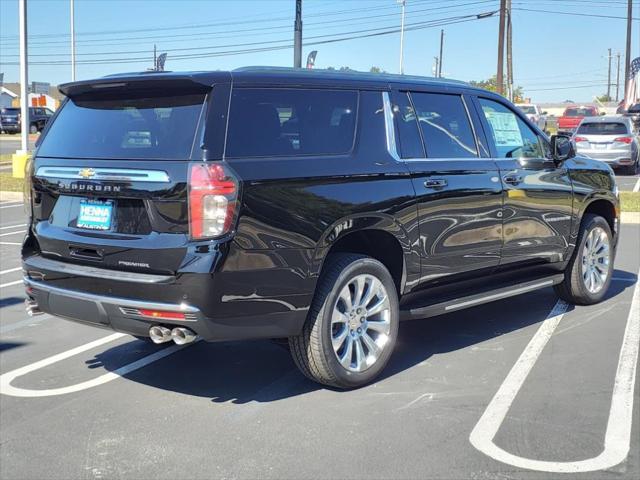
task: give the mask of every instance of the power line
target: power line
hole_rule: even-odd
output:
[[[628,18],[624,16],[619,16],[596,14],[592,14],[572,12],[560,11],[556,11],[537,9],[532,9],[519,7],[517,8],[513,8],[513,10],[533,12],[544,13],[549,13],[574,16],[590,17],[599,18],[618,19],[622,19],[626,20]],[[634,20],[640,20],[637,16],[631,19]]]

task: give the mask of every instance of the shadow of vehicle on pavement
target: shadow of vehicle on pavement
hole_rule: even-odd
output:
[[[192,396],[209,398],[214,402],[231,402],[237,404],[252,402],[270,402],[311,392],[323,387],[307,379],[298,371],[286,349],[267,340],[255,341],[208,343],[199,342],[179,352],[126,375],[127,380]],[[403,372],[435,355],[463,349],[543,322],[558,300],[551,288],[421,321],[408,321],[401,324],[396,349],[387,367],[377,381],[381,382]],[[113,371],[134,360],[164,347],[136,340],[115,347],[98,354],[87,362],[89,368],[102,368]],[[634,285],[637,276],[627,272],[616,271],[613,276],[619,280],[612,282],[606,299],[613,298]],[[522,333],[528,336],[533,333]]]

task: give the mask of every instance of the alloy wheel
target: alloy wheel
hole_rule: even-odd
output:
[[[583,249],[582,258],[582,275],[584,286],[590,293],[594,294],[600,292],[604,286],[610,273],[610,242],[609,237],[603,228],[597,227],[589,232]]]

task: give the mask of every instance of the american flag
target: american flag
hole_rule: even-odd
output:
[[[633,105],[640,103],[640,57],[637,57],[632,61],[630,66],[629,81],[627,89],[625,93],[624,109],[628,110],[632,104]]]

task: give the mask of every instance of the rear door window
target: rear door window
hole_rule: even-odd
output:
[[[200,115],[205,98],[204,94],[195,94],[162,97],[110,99],[106,100],[74,99],[67,101],[51,126],[40,146],[38,155],[47,157],[126,159],[189,159]]]
[[[498,154],[498,158],[545,158],[545,153],[544,146],[536,133],[513,111],[504,105],[494,101],[482,98],[478,98],[479,102],[487,122],[491,136]]]
[[[468,115],[462,99],[459,95],[429,93],[420,93],[412,92],[411,97],[415,112],[422,134],[426,151],[426,157],[431,158],[469,158],[478,156],[475,139]]]
[[[396,96],[393,111],[399,137],[400,143],[401,158],[408,159],[424,158],[425,156],[415,111],[406,92],[399,92]]]
[[[620,122],[594,122],[592,123],[582,123],[578,129],[577,133],[589,135],[623,135],[629,133],[625,124]]]
[[[358,93],[354,91],[313,89],[245,88],[235,88],[232,94],[227,139],[226,156],[232,158],[310,155],[335,155],[348,153],[353,149],[358,102]]]

